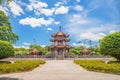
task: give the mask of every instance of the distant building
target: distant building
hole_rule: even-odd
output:
[[[70,39],[68,39],[69,35],[70,34],[64,34],[61,29],[61,27],[60,27],[58,32],[54,34],[52,34],[52,38],[53,37],[50,41],[53,42],[53,45],[49,46],[50,50],[52,54],[55,59],[64,59],[69,56],[71,46],[70,46],[65,43],[70,41]]]
[[[85,48],[86,49],[83,49],[80,53],[80,55],[90,55],[91,53],[91,51]]]
[[[29,54],[34,55],[41,55],[41,52],[35,48],[31,51],[31,53]]]

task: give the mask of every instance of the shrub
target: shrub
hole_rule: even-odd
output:
[[[120,76],[120,64],[107,64],[103,61],[99,60],[74,60],[74,64],[75,63],[81,66],[90,71],[94,71],[108,73],[119,74]]]
[[[101,54],[113,56],[114,57],[118,60],[120,60],[120,32],[115,32],[117,33],[113,33],[106,36],[102,39],[100,41],[100,50]]]
[[[1,41],[0,39],[0,59],[5,58],[12,56],[14,56],[15,52],[14,53],[14,49],[12,45],[12,44],[6,41]]]
[[[37,67],[41,64],[45,64],[45,61],[43,60],[17,60],[19,61],[15,61],[15,63],[11,64],[0,64],[0,74],[10,73],[17,72],[30,71]]]

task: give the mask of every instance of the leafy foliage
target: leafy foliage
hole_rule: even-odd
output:
[[[34,44],[35,45],[30,45],[30,50],[33,50],[35,48],[40,51],[42,51],[42,47],[38,45]]]
[[[41,48],[44,50],[42,52],[45,54],[49,54],[50,52],[48,46],[43,47],[45,48]]]
[[[30,51],[31,51],[35,48],[41,52],[43,55],[44,53],[44,55],[49,53],[49,51],[48,46],[42,47],[38,45],[34,44],[35,45],[30,45]]]
[[[15,54],[29,54],[30,53],[29,49],[21,48],[15,48]]]
[[[100,41],[100,50],[101,54],[108,55],[110,55],[118,59],[119,61],[120,59],[120,32],[115,32],[117,33],[110,34],[106,36],[102,39]]]
[[[102,72],[106,73],[119,74],[120,76],[120,64],[107,64],[103,61],[99,60],[74,60],[74,64],[75,63],[79,65],[88,70],[93,71]]]
[[[82,46],[78,46],[80,47],[72,47],[71,49],[71,53],[78,55],[81,53],[79,52],[85,48]]]
[[[0,59],[5,58],[12,56],[14,56],[14,52],[15,54],[14,49],[12,45],[12,44],[6,41],[1,41],[0,39]]]
[[[41,64],[45,64],[45,61],[43,60],[18,60],[20,61],[15,61],[15,63],[11,64],[0,64],[0,74],[10,73],[17,72],[29,71],[32,70],[37,67]]]
[[[9,3],[10,2],[14,0],[0,0],[0,4],[2,4],[6,2],[7,2],[8,5]]]
[[[18,40],[18,36],[12,31],[12,28],[8,19],[9,19],[7,15],[6,17],[6,14],[2,11],[0,11],[0,40],[6,41],[14,43]]]

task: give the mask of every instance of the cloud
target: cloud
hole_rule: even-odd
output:
[[[17,48],[22,48],[29,49],[29,46],[23,46],[25,45],[19,46],[15,46],[15,45],[12,47]]]
[[[32,44],[30,43],[24,42],[23,45],[30,46]]]
[[[65,3],[61,2],[56,2],[58,3],[54,4],[54,6],[59,7],[61,5]]]
[[[48,27],[47,29],[48,31],[52,31],[53,29]]]
[[[70,25],[74,25],[75,27],[75,25],[84,24],[82,25],[90,23],[92,21],[90,21],[82,16],[83,15],[76,14],[72,14],[74,15],[69,15],[68,19],[68,23],[70,23]]]
[[[53,9],[41,9],[40,13],[45,15],[48,16],[52,16],[54,11],[55,11],[54,7]]]
[[[32,11],[36,14],[34,15],[39,15],[43,14],[47,16],[52,16],[52,15],[54,11],[54,9],[45,9],[49,6],[48,5],[47,3],[35,0],[34,1],[30,0],[29,0],[30,2],[31,3],[27,5],[27,9],[30,11]]]
[[[43,48],[47,45],[39,45]]]
[[[17,46],[13,45],[15,49],[16,48],[22,48],[29,49],[29,47],[31,44],[32,43],[24,42],[23,42],[21,46]]]
[[[78,47],[79,46],[84,46],[86,44],[80,43],[74,43],[76,42],[72,43],[72,46]]]
[[[34,1],[30,0],[31,3],[27,6],[28,10],[32,11],[33,10],[37,11],[38,10],[42,8],[44,8],[48,7],[47,3],[42,2],[38,1]]]
[[[86,33],[82,33],[80,36],[81,39],[86,39],[94,41],[97,41],[104,37],[106,34],[102,33],[94,33],[88,32]]]
[[[35,1],[30,0],[30,4],[28,5],[27,6],[27,7],[29,11],[32,11],[36,14],[34,15],[39,15],[44,14],[46,16],[52,16],[55,11],[55,8],[48,8],[47,9],[48,5],[47,3],[35,0]]]
[[[50,18],[47,20],[46,21],[43,17],[41,18],[32,18],[26,17],[28,18],[22,19],[20,20],[19,23],[25,25],[30,25],[32,27],[41,27],[43,25],[47,26],[51,24],[53,24],[51,23],[55,20],[51,18]]]
[[[54,4],[55,7],[58,7],[62,5],[67,4],[68,1],[69,3],[69,0],[63,0]]]
[[[60,21],[57,21],[53,23],[57,24],[56,25],[60,24]]]
[[[109,33],[111,34],[112,33],[118,32],[115,30],[111,30]]]
[[[67,15],[66,20],[67,22],[65,26],[65,30],[73,36],[73,38],[77,41],[84,39],[88,39],[93,41],[97,41],[103,37],[106,35],[104,34],[109,34],[109,31],[113,30],[117,30],[118,32],[120,25],[114,24],[115,23],[110,23],[108,24],[101,21],[98,19],[85,17],[81,15],[83,14],[73,14],[68,16]]]
[[[55,12],[55,14],[64,14],[68,13],[69,9],[69,7],[62,6],[58,8],[57,8]]]
[[[80,0],[75,0],[78,2],[80,2]]]
[[[83,43],[74,43],[76,42],[72,43],[72,46],[75,47],[83,46],[89,48],[91,46],[89,44]]]
[[[75,5],[73,9],[77,11],[83,11],[84,10],[83,6],[77,5],[76,6]]]
[[[24,12],[22,8],[19,6],[21,5],[19,5],[14,1],[13,1],[8,4],[10,5],[8,5],[12,13],[16,16],[21,16],[19,15],[24,14]]]

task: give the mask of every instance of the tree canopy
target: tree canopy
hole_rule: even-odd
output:
[[[78,46],[80,47],[72,47],[71,49],[71,53],[76,54],[74,55],[79,55],[81,50],[85,49],[84,48],[83,46]]]
[[[5,2],[9,3],[10,2],[13,0],[0,0],[0,4],[3,4]]]
[[[106,36],[102,39],[100,41],[100,50],[101,54],[110,55],[118,59],[119,61],[120,59],[120,32],[117,32],[110,34]]]
[[[0,40],[7,41],[13,43],[14,43],[18,40],[18,36],[12,31],[12,28],[10,23],[8,19],[10,18],[2,11],[0,11]]]
[[[15,52],[14,53],[14,49],[11,43],[6,41],[1,41],[0,39],[0,59],[7,58],[11,56],[14,56]]]

